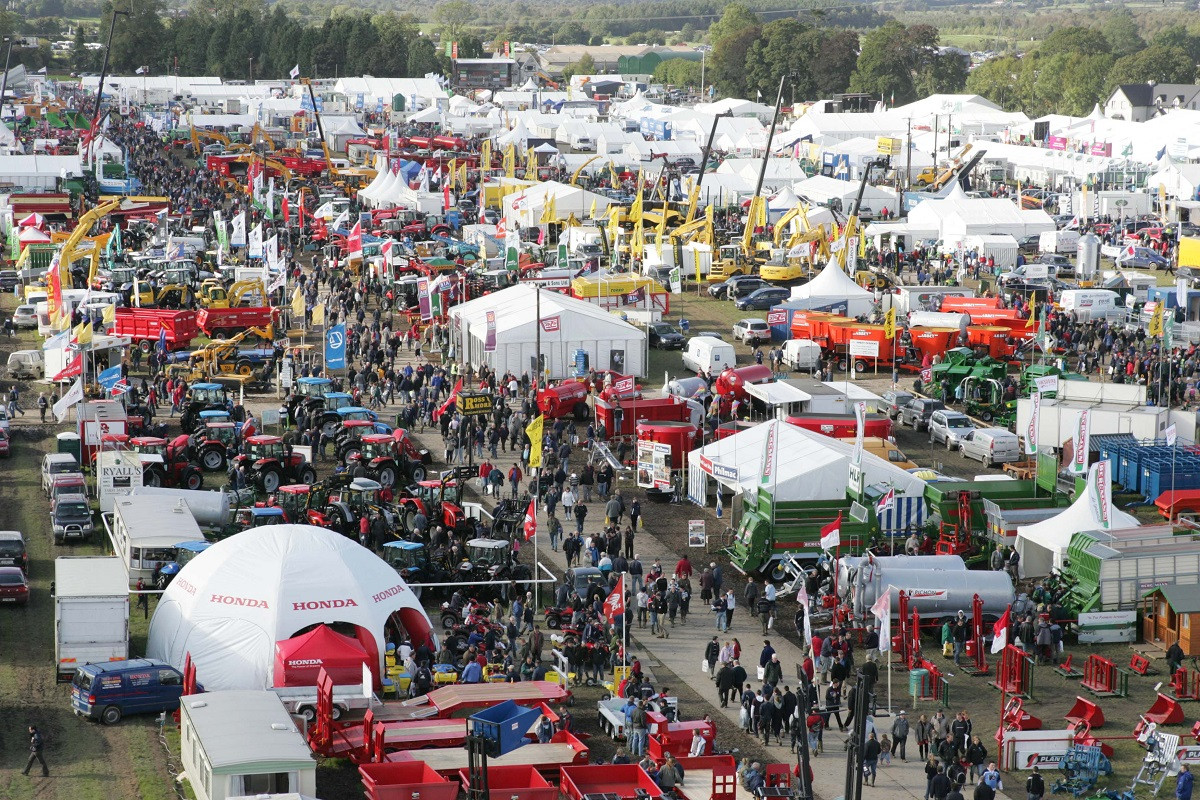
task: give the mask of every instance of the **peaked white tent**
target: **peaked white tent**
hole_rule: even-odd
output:
[[[611,369],[626,375],[645,376],[647,366],[646,333],[591,303],[544,289],[540,293],[541,351],[552,379],[574,376],[576,350],[588,352],[591,369]],[[487,363],[500,374],[509,371],[519,375],[530,371],[537,350],[538,294],[536,287],[523,283],[450,308],[451,334],[456,343],[460,356],[476,367]],[[488,351],[487,312],[494,312],[494,350]]]
[[[1016,549],[1020,557],[1021,574],[1026,577],[1037,577],[1048,575],[1052,568],[1061,568],[1069,545],[1074,534],[1086,531],[1103,529],[1095,496],[1094,481],[1088,480],[1085,489],[1073,503],[1059,514],[1031,525],[1017,527]],[[1113,507],[1110,531],[1136,527],[1140,524],[1134,516]]]
[[[525,148],[531,135],[529,130],[522,118],[518,117],[516,122],[510,130],[500,135],[496,139],[496,145],[501,148],[506,148],[509,144],[513,144],[518,150]]]
[[[843,301],[847,303],[846,315],[850,317],[855,317],[869,312],[875,301],[874,294],[858,285],[841,269],[835,260],[831,260],[809,283],[792,288],[791,300],[793,304],[799,302],[808,304],[809,308],[816,309]]]
[[[580,219],[589,214],[594,201],[598,213],[607,208],[611,201],[608,197],[574,186],[554,181],[545,181],[520,192],[512,193],[503,197],[501,202],[503,215],[511,222],[515,221],[524,226],[531,226],[540,224],[541,215],[550,198],[554,197],[555,213],[559,219],[565,219],[570,212]]]
[[[386,623],[405,629],[415,645],[430,638],[431,626],[424,610],[395,570],[371,551],[337,532],[308,525],[277,525],[252,529],[220,541],[188,563],[162,596],[150,624],[147,655],[182,669],[189,652],[206,689],[266,689],[273,685],[276,644],[322,623],[334,625],[357,638],[373,661],[376,676],[383,674]]]
[[[388,167],[388,159],[384,154],[379,153],[375,156],[373,168],[376,170],[376,174],[369,185],[361,189],[358,193],[358,197],[368,200],[374,200],[381,190],[392,179],[392,174]]]
[[[779,420],[769,420],[690,452],[688,456],[689,497],[705,497],[709,477],[738,494],[754,492],[760,485],[766,439],[774,430],[777,452],[776,479],[765,487],[790,500],[831,500],[844,498],[848,486],[853,444],[809,431]],[[891,463],[868,452],[863,452],[861,463],[867,486],[881,484],[893,486],[896,496],[921,497],[926,482]]]

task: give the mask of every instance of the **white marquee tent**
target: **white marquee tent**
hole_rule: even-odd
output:
[[[846,316],[853,317],[869,313],[875,301],[874,293],[857,285],[840,267],[835,260],[831,260],[811,282],[793,288],[790,302],[794,308],[797,302],[807,302],[812,309],[818,309],[845,300],[847,304]]]
[[[611,201],[608,197],[566,184],[554,181],[546,181],[519,192],[506,195],[502,200],[502,213],[510,222],[524,226],[532,226],[540,224],[541,215],[550,197],[554,198],[555,210],[558,218],[563,219],[570,213],[581,219],[588,215],[594,202],[598,214],[609,206]]]
[[[557,379],[573,374],[575,350],[588,351],[592,370],[611,369],[627,375],[644,376],[647,368],[646,337],[643,331],[591,303],[544,289],[540,294],[540,309],[542,325],[541,350],[551,377]],[[536,287],[525,283],[450,308],[451,334],[460,354],[473,366],[488,364],[501,374],[509,370],[518,375],[530,371],[536,351],[538,304]],[[495,312],[495,351],[485,352],[488,311]]]
[[[384,627],[394,613],[415,644],[429,637],[431,625],[421,606],[393,568],[369,550],[336,532],[308,525],[278,525],[252,529],[220,541],[187,564],[162,595],[150,625],[147,655],[182,669],[189,652],[206,689],[268,689],[273,683],[276,644],[320,623],[354,626],[361,644],[376,661],[381,675],[385,650]]]
[[[769,420],[690,452],[688,456],[688,493],[691,498],[705,497],[708,477],[736,493],[752,492],[759,488],[765,440],[773,429],[777,435],[777,451],[785,456],[778,459],[776,480],[771,488],[781,497],[798,501],[839,499],[844,497],[848,486],[850,462],[854,444],[800,428],[779,420]],[[861,461],[867,486],[881,484],[893,486],[897,497],[921,497],[926,483],[891,463],[865,451]],[[712,474],[700,467],[703,458],[724,469],[736,469],[736,478],[714,467]]]
[[[1049,574],[1052,568],[1061,568],[1069,545],[1074,534],[1091,530],[1100,530],[1102,526],[1094,496],[1094,481],[1089,480],[1085,489],[1071,506],[1051,518],[1030,525],[1018,526],[1016,548],[1020,556],[1020,569],[1023,577],[1041,577]],[[1138,526],[1138,519],[1117,508],[1112,508],[1111,530],[1129,529]]]

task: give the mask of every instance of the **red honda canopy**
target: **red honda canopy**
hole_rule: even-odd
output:
[[[277,642],[273,684],[277,687],[316,686],[319,670],[324,669],[336,685],[362,684],[362,666],[370,662],[367,652],[356,639],[345,636],[334,631],[326,625],[320,625],[309,632],[286,640]]]

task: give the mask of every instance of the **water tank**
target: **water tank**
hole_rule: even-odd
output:
[[[1077,274],[1080,279],[1085,280],[1093,279],[1098,271],[1100,255],[1101,241],[1096,235],[1090,233],[1080,237],[1077,243]]]

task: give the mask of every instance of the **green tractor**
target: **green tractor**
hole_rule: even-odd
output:
[[[966,414],[1001,427],[1011,427],[1016,417],[1016,401],[1004,401],[1004,389],[999,380],[989,377],[968,376],[963,382],[963,399]]]
[[[928,385],[928,391],[932,396],[945,402],[954,400],[956,390],[963,381],[969,378],[1000,381],[1007,375],[1007,364],[987,356],[979,356],[971,348],[961,347],[947,350],[941,361],[932,367],[932,378]],[[948,382],[949,398],[942,396],[945,382]]]
[[[1019,392],[1021,396],[1028,397],[1032,392],[1037,380],[1044,377],[1055,376],[1061,381],[1072,380],[1087,380],[1087,376],[1063,370],[1052,364],[1036,364],[1025,367],[1020,376],[1019,385]],[[1054,399],[1058,393],[1052,390],[1041,392],[1043,399]]]

